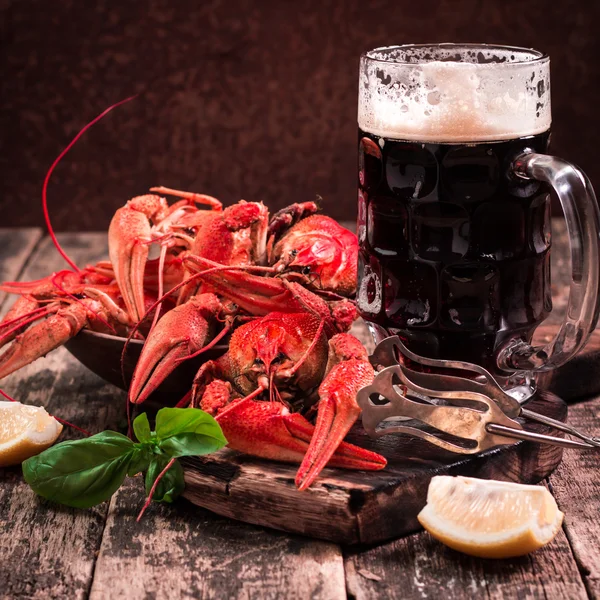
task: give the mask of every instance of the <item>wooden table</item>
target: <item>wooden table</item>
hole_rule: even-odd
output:
[[[472,559],[445,548],[424,532],[371,548],[348,548],[251,526],[221,518],[181,500],[170,506],[152,504],[141,523],[134,521],[143,502],[143,484],[139,478],[131,480],[107,503],[89,510],[73,510],[38,499],[22,480],[20,468],[0,469],[0,598],[7,598],[201,598],[310,598],[314,599],[429,598],[540,598],[551,599],[600,598],[600,493],[598,455],[565,451],[565,460],[547,484],[566,516],[564,527],[555,540],[545,548],[529,556],[515,560],[489,561]],[[51,412],[96,433],[104,429],[125,429],[125,395],[86,370],[62,348],[1,382],[4,390],[29,404],[43,405]],[[39,229],[0,230],[0,280],[38,278],[65,267],[46,236]],[[107,257],[106,234],[63,234],[59,239],[79,265]],[[600,432],[600,397],[570,407],[570,422],[584,430]],[[7,311],[10,300],[0,295],[0,311]],[[64,437],[78,437],[67,429]]]

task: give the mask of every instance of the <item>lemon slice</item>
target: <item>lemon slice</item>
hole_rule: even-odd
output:
[[[43,407],[28,406],[18,402],[0,401],[0,467],[19,464],[24,460],[43,451],[55,442],[62,430],[62,426],[58,421],[48,414]]]
[[[449,547],[467,554],[487,558],[504,558],[520,556],[538,549],[548,543],[555,537],[562,525],[563,513],[559,510],[553,497],[545,487],[463,477],[437,476],[430,481],[426,505],[418,516],[419,522],[431,535]]]

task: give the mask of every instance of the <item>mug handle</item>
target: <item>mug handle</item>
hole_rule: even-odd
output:
[[[572,268],[569,298],[565,318],[555,338],[544,346],[533,346],[522,340],[515,340],[502,349],[498,357],[499,367],[509,371],[549,371],[567,362],[585,345],[597,324],[600,308],[600,293],[599,289],[600,275],[600,214],[592,185],[586,175],[575,166],[557,157],[530,152],[526,152],[515,159],[511,168],[517,177],[544,182],[552,186],[560,201],[565,217],[570,244]]]

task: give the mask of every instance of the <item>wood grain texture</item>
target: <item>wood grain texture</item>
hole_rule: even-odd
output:
[[[336,600],[346,598],[343,559],[339,546],[265,530],[218,517],[183,500],[178,501],[174,506],[151,505],[140,524],[135,519],[143,502],[143,485],[140,479],[131,480],[113,497],[90,595],[91,600],[101,600],[124,597],[132,600],[150,598],[197,598],[207,599],[238,598],[242,599],[259,598],[267,600],[280,598]]]
[[[586,590],[565,534],[561,531],[549,545],[530,555],[514,559],[498,560],[485,560],[466,556],[444,546],[425,532],[403,538],[375,548],[345,551],[346,580],[348,596],[356,600],[375,600],[381,598],[392,600],[434,599],[461,600],[483,599],[506,600],[540,599],[573,600],[587,598]]]
[[[426,442],[405,436],[390,436],[372,441],[357,424],[346,439],[382,454],[389,460],[385,470],[369,473],[336,469],[325,469],[315,483],[305,492],[298,492],[293,481],[298,465],[288,465],[262,460],[225,449],[210,456],[185,459],[186,482],[185,497],[194,503],[220,514],[247,522],[345,544],[377,543],[420,529],[416,516],[425,503],[427,489],[431,476],[444,474],[469,476],[536,483],[553,471],[560,461],[562,449],[531,443],[519,443],[494,449],[472,457],[446,452]],[[566,419],[566,406],[555,395],[546,393],[530,402],[530,409],[562,420]],[[531,424],[528,428],[542,432],[550,432],[547,428]]]
[[[565,514],[565,529],[591,598],[596,599],[600,598],[600,521],[599,517],[600,503],[599,452],[579,452],[565,451],[564,462],[550,479],[551,489],[561,509]],[[587,402],[583,402],[570,407],[569,423],[587,432],[600,436],[600,397]]]
[[[23,481],[19,467],[0,470],[0,597],[8,599],[27,598],[85,598],[88,594],[108,508],[106,504],[84,511],[62,507],[39,499]],[[80,366],[64,349],[60,348],[2,381],[2,387],[15,398],[29,404],[45,406],[50,413],[69,420],[94,433],[107,428],[118,429],[124,413],[125,395]],[[98,259],[106,253],[106,235],[74,235],[59,237],[69,253],[80,264]],[[39,278],[64,266],[47,238],[42,241],[22,275],[24,279]],[[60,440],[82,435],[65,427]]]
[[[36,245],[42,237],[42,230],[38,228],[8,229],[4,228],[0,228],[0,282],[16,280]],[[0,310],[6,298],[6,293],[0,291]]]

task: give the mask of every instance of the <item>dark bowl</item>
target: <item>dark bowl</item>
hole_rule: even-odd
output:
[[[127,390],[142,349],[144,341],[139,340],[131,340],[128,345],[123,367],[126,380],[122,379],[121,358],[126,338],[91,331],[83,329],[78,335],[70,339],[65,345],[66,349],[85,366],[93,372],[108,382],[122,389]],[[173,405],[177,402],[190,390],[195,375],[202,364],[210,360],[216,359],[227,351],[228,347],[226,343],[218,345],[195,358],[181,363],[150,397],[152,403]]]

